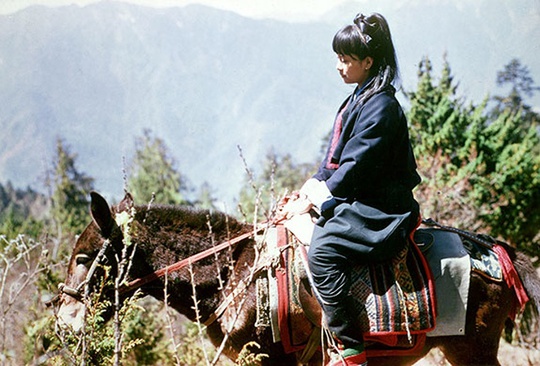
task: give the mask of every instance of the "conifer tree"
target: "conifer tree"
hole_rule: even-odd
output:
[[[127,186],[128,190],[133,196],[136,202],[143,204],[152,202],[163,204],[184,204],[188,203],[185,195],[188,190],[186,182],[183,176],[177,170],[175,160],[171,157],[167,147],[162,139],[153,136],[151,130],[145,130],[142,137],[137,138],[136,143],[135,155],[129,165]]]
[[[253,219],[256,211],[259,220],[266,220],[271,213],[270,211],[283,196],[299,189],[315,170],[316,164],[299,163],[295,162],[290,154],[280,155],[270,150],[266,156],[265,160],[262,165],[262,172],[258,177],[252,172],[246,175],[245,183],[240,192],[240,198],[239,203],[243,213],[249,220]]]
[[[24,190],[13,187],[12,183],[8,181],[5,185],[0,184],[0,236],[4,236],[9,239],[13,239],[22,234],[29,237],[36,238],[40,235],[44,225],[43,218],[48,210],[47,202],[47,198],[43,195],[36,192],[30,188]]]
[[[76,166],[77,155],[71,152],[69,147],[64,140],[58,138],[56,146],[56,154],[53,161],[52,170],[49,174],[47,183],[51,190],[51,213],[53,221],[57,230],[57,240],[60,242],[66,237],[80,233],[88,223],[89,218],[88,214],[89,198],[89,194],[93,187],[94,179],[79,171]],[[56,250],[52,257],[54,258],[56,254]]]
[[[216,209],[215,204],[216,200],[213,194],[212,188],[208,182],[204,182],[200,187],[197,199],[194,203],[196,207],[209,210]]]
[[[538,151],[540,144],[538,133],[533,123],[524,123],[522,109],[507,108],[494,113],[487,108],[488,100],[477,106],[466,104],[457,97],[449,65],[445,62],[440,80],[436,83],[433,79],[430,61],[426,58],[420,65],[417,91],[408,93],[411,103],[409,114],[410,129],[419,168],[423,181],[415,193],[420,203],[424,215],[465,229],[483,231],[506,240],[534,254],[538,254],[537,244],[540,221],[540,213],[537,209],[540,205],[540,156],[531,152]]]

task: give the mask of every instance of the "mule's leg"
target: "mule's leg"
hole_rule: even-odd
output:
[[[485,339],[462,336],[457,336],[453,337],[444,337],[446,338],[439,348],[440,348],[449,362],[455,366],[500,366],[497,357],[499,339]]]
[[[462,366],[466,365],[499,366],[497,356],[500,339],[504,324],[513,305],[514,299],[513,291],[509,289],[504,281],[499,283],[490,281],[475,273],[472,273],[470,286],[465,333],[465,336],[445,337],[438,338],[440,348],[449,362],[453,365]]]

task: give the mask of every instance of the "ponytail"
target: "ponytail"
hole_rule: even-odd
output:
[[[387,88],[393,83],[399,82],[399,73],[396,55],[389,27],[385,18],[380,13],[374,13],[366,17],[362,14],[358,14],[353,21],[354,25],[350,25],[343,28],[335,35],[333,43],[333,48],[336,53],[357,56],[362,60],[369,56],[373,58],[373,63],[370,76],[372,77],[370,84],[366,87],[358,99],[358,103],[363,103],[373,95]]]

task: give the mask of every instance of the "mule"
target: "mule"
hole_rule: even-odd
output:
[[[115,217],[122,212],[131,212],[134,206],[129,193],[117,206],[110,208],[104,198],[93,191],[91,195],[91,222],[76,241],[68,267],[66,280],[57,303],[58,324],[79,329],[84,321],[83,288],[90,292],[95,279],[102,275],[97,271],[91,275],[92,283],[85,283],[90,271],[95,271],[97,262],[111,266],[110,277],[118,274],[117,259],[123,249],[132,260],[126,280],[133,281],[121,291],[122,299],[131,296],[137,287],[142,293],[163,301],[166,287],[169,305],[192,321],[207,322],[207,337],[228,357],[234,361],[245,344],[252,340],[261,346],[260,352],[268,355],[262,365],[298,365],[296,355],[285,353],[282,343],[274,343],[270,327],[255,327],[257,299],[255,280],[260,255],[256,241],[252,237],[254,228],[224,214],[167,206],[135,207],[130,232],[130,248],[124,248],[124,235]],[[500,338],[510,313],[515,309],[516,296],[504,281],[493,282],[471,271],[469,302],[467,311],[465,336],[427,337],[426,343],[418,354],[404,357],[398,356],[370,358],[369,365],[411,365],[423,357],[434,347],[438,347],[452,365],[499,365],[497,355]],[[540,302],[540,280],[526,255],[509,253],[531,299],[538,309]],[[165,269],[166,278],[155,275],[159,270],[183,260],[188,265],[174,272]],[[213,250],[217,243],[229,243],[224,250]],[[201,256],[199,261],[190,259],[206,250],[212,255]],[[192,298],[193,290],[199,302],[195,310]],[[321,351],[317,358],[311,364],[321,363]],[[444,294],[438,294],[438,301],[444,301]],[[233,238],[242,238],[233,244]]]

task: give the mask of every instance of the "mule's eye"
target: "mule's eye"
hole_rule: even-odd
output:
[[[91,257],[89,255],[85,254],[77,254],[75,257],[75,258],[77,265],[85,264],[89,262],[91,259]]]

